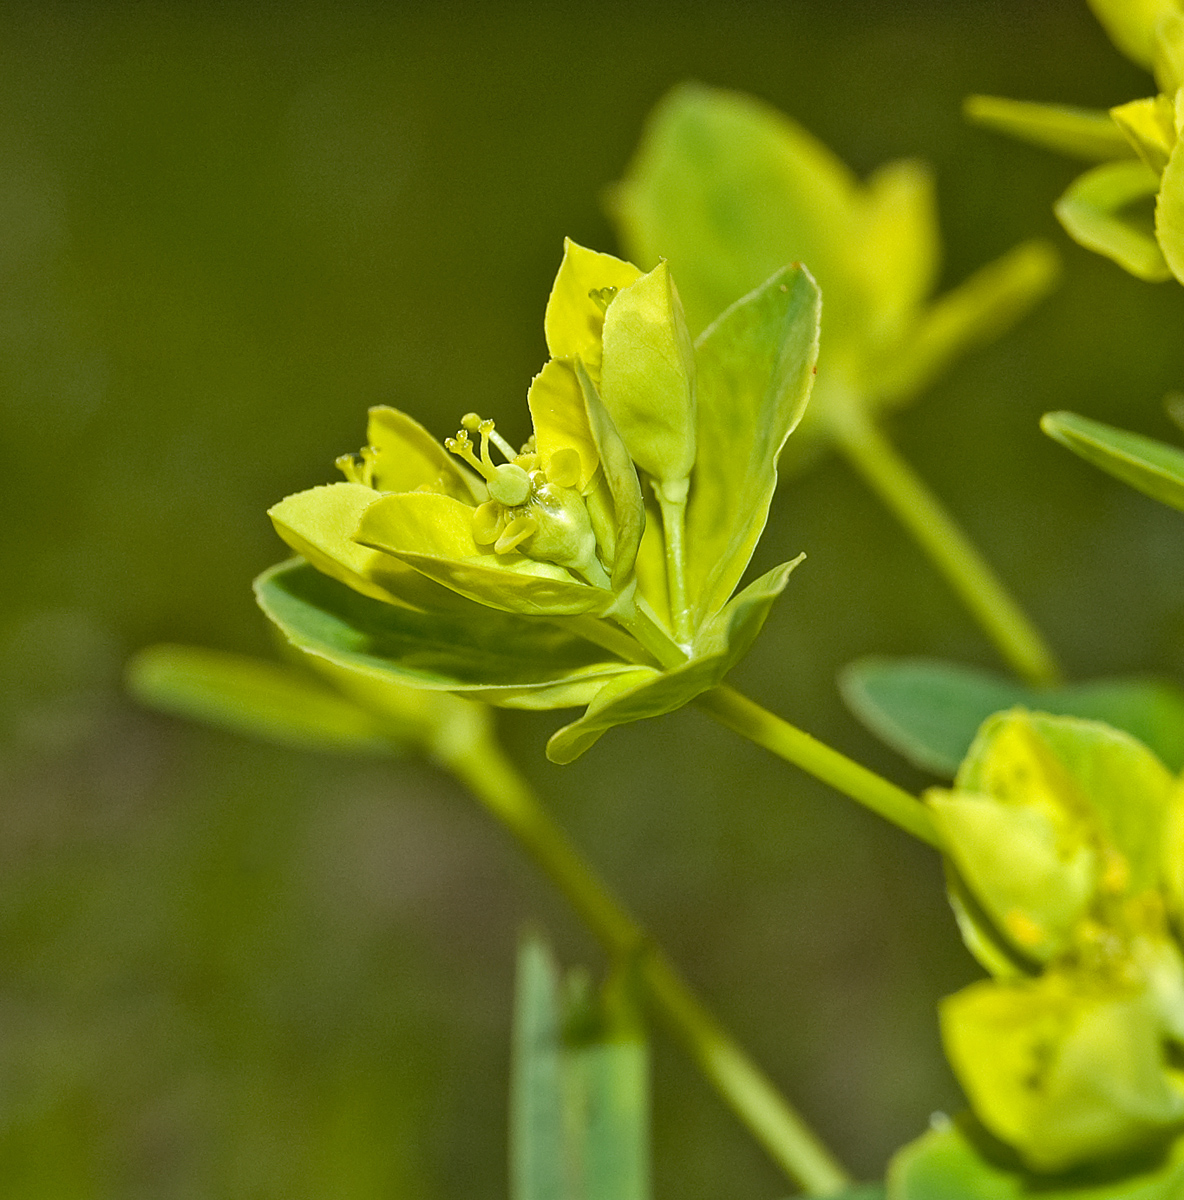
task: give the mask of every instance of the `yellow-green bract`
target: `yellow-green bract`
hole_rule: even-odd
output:
[[[1082,245],[1108,257],[1139,278],[1153,283],[1174,278],[1184,283],[1184,79],[1184,8],[1178,0],[1090,0],[1090,5],[1116,45],[1125,55],[1154,72],[1160,93],[1110,108],[1109,112],[1028,103],[987,96],[969,97],[966,114],[974,121],[1061,152],[1101,162],[1074,181],[1055,206],[1056,214],[1069,234]],[[1139,211],[1139,205],[1154,196],[1154,219]]]
[[[1142,1150],[1164,1140],[1184,1123],[1184,1078],[1172,1063],[1184,1044],[1184,958],[1173,926],[1182,913],[1181,862],[1184,798],[1179,782],[1142,743],[1101,723],[1016,710],[995,715],[984,724],[950,791],[932,790],[927,798],[947,850],[951,900],[968,947],[994,976],[943,1001],[942,1033],[950,1059],[981,1121],[1037,1171],[1053,1172]]]
[[[752,643],[796,561],[775,568],[733,596],[753,554],[775,489],[777,456],[802,414],[812,384],[818,345],[819,292],[807,270],[785,265],[724,312],[692,343],[674,279],[664,262],[649,272],[568,242],[543,322],[551,357],[527,391],[534,434],[523,447],[510,446],[483,415],[458,413],[460,430],[441,444],[410,416],[392,408],[373,408],[364,451],[338,460],[347,480],[292,495],[270,510],[276,529],[302,560],[274,567],[256,583],[260,605],[295,647],[354,672],[512,707],[541,708],[588,705],[586,714],[551,738],[548,754],[569,762],[613,725],[670,711],[716,684]]]

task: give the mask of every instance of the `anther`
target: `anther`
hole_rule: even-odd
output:
[[[595,303],[602,313],[607,311],[607,308],[620,290],[616,287],[611,285],[602,288],[590,290],[588,294],[590,299]]]

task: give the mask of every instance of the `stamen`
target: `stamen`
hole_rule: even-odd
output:
[[[445,439],[444,445],[447,450],[459,457],[488,480],[492,479],[494,468],[491,461],[487,465],[476,457],[466,428],[462,428],[455,438]]]
[[[519,545],[537,532],[539,523],[532,517],[517,517],[507,524],[494,546],[495,551],[500,554],[505,554],[514,550]]]

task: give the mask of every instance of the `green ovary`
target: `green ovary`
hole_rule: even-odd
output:
[[[445,440],[445,447],[481,474],[487,482],[490,499],[475,509],[473,520],[474,541],[501,554],[516,552],[572,570],[596,586],[609,586],[609,580],[597,555],[597,542],[583,497],[574,486],[579,477],[579,455],[572,449],[562,449],[553,454],[546,470],[540,468],[538,456],[530,442],[518,453],[496,432],[493,421],[467,413],[455,438]],[[489,448],[492,441],[510,462],[495,465]],[[481,438],[480,453],[476,452],[469,435],[475,431]]]

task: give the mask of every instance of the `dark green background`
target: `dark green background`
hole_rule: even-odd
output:
[[[629,5],[9,4],[0,13],[0,480],[4,517],[0,627],[0,1194],[12,1198],[502,1197],[511,974],[517,931],[530,918],[551,930],[565,958],[600,964],[593,946],[506,840],[447,778],[414,760],[387,770],[256,746],[140,712],[119,694],[121,661],[161,638],[266,652],[270,640],[250,597],[251,576],[284,554],[263,513],[285,493],[333,478],[332,458],[360,445],[368,404],[395,402],[445,434],[474,407],[525,436],[524,387],[543,361],[542,310],[564,236],[613,249],[597,196],[622,171],[649,106],[684,77],[755,91],[798,117],[862,173],[893,157],[919,153],[937,165],[949,283],[1034,232],[1065,247],[1065,286],[1012,336],[963,364],[893,426],[900,444],[981,542],[1079,676],[1147,668],[1184,672],[1184,523],[1088,468],[1036,432],[1039,413],[1064,406],[1169,437],[1160,397],[1184,380],[1184,288],[1144,286],[1066,242],[1049,209],[1076,166],[963,125],[958,103],[969,90],[1106,105],[1149,92],[1149,80],[1115,54],[1079,0]],[[934,1000],[976,976],[945,907],[935,855],[691,711],[614,732],[574,767],[549,766],[541,749],[558,716],[504,715],[510,749],[561,819],[676,956],[706,997],[860,1174],[877,1175],[891,1149],[960,1101],[937,1044]],[[828,461],[778,494],[759,564],[809,554],[736,682],[770,706],[912,788],[925,784],[845,716],[832,683],[838,667],[864,652],[929,653],[993,665],[992,651],[900,532],[839,462]],[[658,1196],[776,1197],[786,1185],[681,1059],[659,1041],[654,1075]]]

